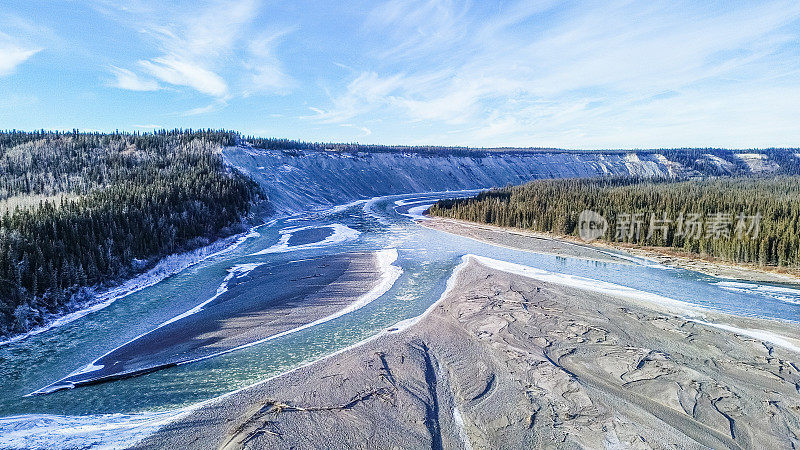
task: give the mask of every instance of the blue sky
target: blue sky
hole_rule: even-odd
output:
[[[319,141],[354,141],[365,143],[488,146],[548,146],[572,148],[618,148],[716,146],[739,148],[800,145],[800,1],[737,2],[733,1],[600,1],[596,2],[407,0],[347,2],[244,0],[187,1],[5,0],[0,5],[0,129],[145,130],[180,127],[230,128],[251,134]]]

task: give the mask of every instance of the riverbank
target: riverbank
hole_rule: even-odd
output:
[[[167,278],[208,259],[232,251],[248,239],[259,235],[254,226],[245,232],[221,238],[205,246],[190,251],[168,255],[160,259],[149,269],[132,277],[117,283],[111,283],[83,288],[80,293],[75,295],[63,312],[50,315],[43,325],[34,328],[27,332],[7,337],[0,342],[0,346],[21,340],[26,338],[72,322],[91,313],[98,311],[127,296],[158,283]]]
[[[625,262],[624,258],[608,252],[608,250],[619,252],[657,264],[695,271],[716,277],[751,282],[759,282],[800,284],[800,271],[743,264],[734,264],[679,252],[669,248],[638,247],[627,244],[608,243],[599,241],[587,243],[575,237],[536,232],[514,228],[502,227],[447,218],[428,217],[419,221],[420,225],[484,242],[529,251],[602,261]]]
[[[667,447],[786,448],[800,445],[800,402],[796,397],[800,366],[800,325],[731,316],[630,290],[484,258],[467,256],[450,278],[446,292],[422,317],[405,321],[351,349],[213,401],[173,423],[141,442],[137,448],[208,448],[265,448],[282,447],[341,448],[363,442],[374,448],[607,447],[663,448]],[[581,288],[569,285],[578,280]]]
[[[603,262],[609,262],[621,264],[632,264],[629,260],[612,253],[606,252],[580,242],[564,239],[560,239],[546,234],[506,228],[446,218],[426,218],[417,222],[421,225],[436,230],[458,235],[497,246],[538,253]]]

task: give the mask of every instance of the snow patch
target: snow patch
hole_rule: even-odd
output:
[[[629,298],[669,307],[691,316],[699,316],[700,307],[689,303],[673,299],[660,295],[624,286],[598,280],[572,275],[557,273],[522,265],[475,255],[466,255],[485,266],[510,273],[554,284],[581,289],[604,294]]]
[[[761,173],[777,171],[780,167],[778,164],[770,160],[767,155],[758,153],[739,153],[734,155],[736,157],[744,162],[752,173]]]
[[[338,213],[348,209],[354,206],[362,204],[366,202],[366,199],[360,199],[362,200],[357,200],[344,204],[335,206],[323,211],[322,215],[330,215]]]
[[[252,253],[251,256],[302,250],[313,249],[331,245],[338,244],[355,239],[361,234],[358,231],[341,224],[333,224],[321,226],[310,226],[287,228],[278,231],[281,235],[277,243],[272,246],[258,252]],[[294,233],[299,231],[316,228],[332,228],[333,234],[318,242],[300,245],[290,246],[288,243]]]
[[[124,449],[129,448],[168,423],[180,418],[203,404],[198,404],[181,410],[132,414],[110,414],[79,416],[68,416],[35,414],[6,417],[0,418],[0,447],[9,449],[56,448]]]
[[[421,197],[414,197],[410,198],[397,200],[393,203],[397,206],[403,206],[411,204],[419,203],[424,202],[431,202],[431,205],[440,199],[439,198]]]
[[[162,323],[156,329],[160,328],[177,321],[202,311],[204,307],[216,299],[223,294],[228,291],[228,282],[235,277],[238,279],[247,275],[258,267],[263,265],[266,263],[248,263],[236,265],[228,269],[228,274],[218,288],[214,296],[213,296],[189,310]],[[134,339],[138,339],[140,336]]]
[[[610,251],[592,247],[595,250],[601,253],[617,258],[628,261],[637,265],[647,266],[647,267],[666,270],[674,270],[675,268],[655,262],[647,258],[631,255],[623,251]]]
[[[731,162],[712,154],[703,154],[704,159],[709,163],[713,165],[724,172],[731,173],[735,169],[735,165]]]
[[[800,290],[791,288],[751,283],[723,281],[721,282],[713,283],[723,289],[734,292],[740,292],[750,294],[754,294],[778,300],[784,302],[794,304],[800,304]]]
[[[92,363],[91,363],[82,368],[77,370],[66,376],[70,377],[103,369],[105,365],[99,364],[99,365]]]
[[[466,435],[465,427],[462,415],[458,407],[456,405],[453,409],[453,417],[458,436],[466,450],[472,450],[472,446],[467,434]]]
[[[428,219],[423,213],[434,204],[432,203],[409,208],[408,213],[402,214],[405,216],[415,220],[423,220]]]
[[[747,329],[724,324],[709,322],[697,319],[688,319],[694,322],[704,325],[720,329],[751,338],[767,342],[794,352],[800,353],[800,347],[798,344],[798,340],[785,337],[772,332],[756,329]]]

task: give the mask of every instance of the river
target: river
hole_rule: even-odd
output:
[[[541,269],[613,283],[706,307],[742,315],[800,321],[800,291],[781,286],[738,284],[689,271],[663,267],[642,261],[638,264],[616,264],[553,256],[503,248],[419,226],[413,219],[437,198],[471,194],[473,191],[384,196],[336,207],[285,217],[256,228],[237,247],[204,260],[168,278],[65,325],[0,346],[0,417],[0,435],[17,436],[18,440],[1,441],[5,445],[33,444],[57,447],[65,445],[114,446],[127,441],[107,440],[100,431],[92,435],[98,424],[107,424],[114,436],[140,436],[151,422],[141,424],[135,421],[145,417],[156,417],[243,388],[354,344],[402,320],[418,316],[442,294],[449,275],[465,253],[480,255]],[[218,292],[233,267],[251,267],[260,263],[277,264],[307,258],[396,248],[401,275],[382,296],[359,308],[328,321],[223,355],[124,379],[40,395],[26,395],[68,375],[115,348],[200,305]],[[85,432],[66,436],[57,430],[81,425]],[[35,434],[40,429],[40,439],[21,441],[20,436]]]

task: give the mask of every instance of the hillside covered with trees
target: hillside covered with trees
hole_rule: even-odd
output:
[[[0,132],[0,336],[24,332],[42,323],[48,315],[61,313],[72,305],[71,297],[82,287],[102,285],[115,282],[146,269],[163,256],[200,247],[215,239],[241,231],[242,221],[259,195],[258,187],[243,175],[229,170],[223,163],[218,151],[221,146],[233,145],[236,135],[225,131],[184,131],[177,130],[145,134],[120,134],[33,132]]]
[[[728,261],[794,267],[800,266],[800,177],[782,176],[771,178],[723,178],[687,181],[621,179],[581,179],[539,180],[523,185],[487,191],[472,198],[440,201],[429,209],[430,215],[581,237],[581,213],[586,210],[595,212],[605,219],[605,227],[597,226],[602,240],[650,246],[670,247],[691,253],[716,257]]]

